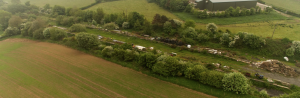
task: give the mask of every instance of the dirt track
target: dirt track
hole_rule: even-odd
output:
[[[85,98],[108,97],[171,97],[173,98],[177,97],[186,98],[207,97],[211,98],[212,96],[192,90],[167,82],[151,77],[133,70],[104,60],[66,47],[54,44],[42,42],[38,42],[25,39],[8,39],[0,42],[0,98],[15,97],[26,97],[30,98],[34,97],[38,98],[39,97],[55,98],[60,97]]]

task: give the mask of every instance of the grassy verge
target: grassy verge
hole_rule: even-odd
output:
[[[77,8],[89,5],[95,2],[95,0],[50,0],[46,1],[42,0],[20,0],[22,4],[23,4],[28,1],[30,1],[31,4],[38,5],[36,6],[42,7],[46,4],[50,4],[52,6],[56,5],[60,5],[66,7],[77,7]],[[9,0],[4,0],[7,1],[11,1]]]
[[[288,18],[276,12],[272,12],[269,14],[263,14],[248,16],[235,17],[225,18],[216,18],[200,19],[193,15],[189,13],[179,12],[174,12],[172,13],[181,19],[185,21],[188,20],[193,20],[197,23],[203,23],[205,24],[209,23],[213,23],[221,25],[235,24],[248,23],[264,21],[279,20],[283,20],[288,19]]]

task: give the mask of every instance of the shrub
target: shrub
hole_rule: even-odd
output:
[[[232,37],[229,36],[231,35],[227,33],[223,33],[220,39],[220,44],[227,46],[228,46],[231,41],[232,41]]]
[[[80,33],[75,35],[75,39],[76,39],[79,46],[85,49],[90,49],[94,47],[98,46],[99,42],[99,41],[96,35],[91,34],[87,33]]]
[[[248,80],[243,74],[239,73],[228,73],[230,74],[225,74],[223,80],[222,78],[223,85],[223,89],[226,91],[232,91],[237,93],[238,94],[247,94],[249,90],[250,86],[248,83]]]
[[[105,30],[106,29],[111,30],[119,29],[118,25],[117,25],[113,22],[109,23],[108,23],[104,25]]]
[[[117,58],[119,60],[124,61],[124,60],[125,56],[124,58],[125,54],[125,50],[119,48],[115,48],[114,51],[113,56]]]
[[[112,56],[114,52],[113,47],[109,46],[106,46],[102,51],[102,53],[101,54],[106,57],[112,57]]]
[[[264,89],[259,92],[260,97],[265,98],[269,98],[269,96],[266,90]]]
[[[247,34],[243,40],[246,45],[253,49],[255,49],[263,47],[265,44],[266,46],[266,41],[263,39],[253,34]]]
[[[32,24],[33,23],[27,22],[29,23],[25,23],[25,24],[21,31],[21,35],[24,36],[28,36],[28,32]]]
[[[201,33],[202,34],[198,34],[197,39],[196,37],[197,41],[201,42],[205,42],[209,40],[210,39],[209,36],[205,35],[207,34]]]
[[[70,27],[70,31],[73,32],[85,32],[86,31],[86,27],[84,25],[80,24],[74,24]]]
[[[295,50],[294,48],[290,48],[286,50],[286,55],[289,56],[294,56]]]
[[[213,32],[213,33],[218,31],[218,26],[217,28],[216,24],[212,23],[209,23],[206,27],[207,31]]]
[[[44,28],[43,34],[44,38],[50,38],[50,28],[46,28],[45,30]]]
[[[44,29],[42,28],[39,29],[33,32],[33,38],[38,39],[44,39],[43,32]]]
[[[135,60],[139,55],[139,53],[135,51],[127,49],[126,50],[124,56],[124,61],[128,61],[129,62]]]
[[[292,44],[291,48],[294,48],[296,50],[294,51],[300,53],[300,41],[293,41]]]
[[[14,27],[8,27],[4,32],[2,36],[4,37],[9,36],[17,35],[21,33],[20,32],[18,28]]]
[[[224,73],[223,73],[216,71],[203,71],[205,72],[201,72],[197,78],[198,78],[201,83],[210,85],[211,86],[217,87],[218,88],[222,88],[223,84],[222,80],[224,76]]]
[[[197,43],[191,38],[183,38],[183,40],[182,38],[183,42],[188,44],[193,45]]]
[[[197,38],[197,33],[194,28],[190,27],[188,27],[188,28],[181,32],[180,35],[182,38],[189,38],[193,39]]]
[[[122,28],[125,29],[129,29],[130,27],[129,22],[125,22],[122,24]]]
[[[156,62],[157,56],[154,54],[150,52],[146,52],[148,53],[144,53],[140,55],[139,56],[138,61],[137,61],[140,66],[144,66],[144,67],[152,69],[153,66]]]
[[[203,72],[207,70],[208,69],[204,66],[200,65],[194,65],[192,66],[188,66],[188,67],[185,71],[184,73],[186,78],[197,80],[199,80],[199,77],[201,76],[199,76],[201,72]]]
[[[195,26],[195,21],[191,20],[189,20],[185,22],[185,28],[191,27],[195,28],[196,24]]]
[[[51,28],[50,31],[50,39],[55,40],[61,40],[65,37],[67,37],[67,35],[65,31],[61,29],[55,28]]]
[[[178,59],[177,59],[174,57],[169,56],[165,55],[163,55],[158,58],[157,59],[157,63],[153,66],[152,70],[153,68],[153,72],[157,73],[164,76],[172,76],[170,75],[174,76],[179,74],[177,73],[181,73],[180,70],[181,67],[179,63]]]
[[[167,22],[169,21],[165,22],[163,26],[164,32],[169,33],[170,33],[172,29],[172,25],[171,22]]]

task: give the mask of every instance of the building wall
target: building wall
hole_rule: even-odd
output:
[[[257,2],[255,1],[246,1],[242,2],[236,2],[236,6],[238,6],[242,8],[246,8],[249,9],[256,6]]]
[[[213,5],[213,9],[209,11],[215,11],[220,10],[218,11],[223,11],[229,8],[230,7],[234,7],[235,9],[236,5],[236,2],[225,2],[221,3],[214,3]]]
[[[210,0],[209,2],[204,5],[206,5],[205,8],[206,9],[209,11],[212,11],[214,6],[214,5]]]
[[[205,8],[205,0],[201,0],[203,1],[198,2],[196,7],[194,8],[197,8],[201,10],[204,10]]]

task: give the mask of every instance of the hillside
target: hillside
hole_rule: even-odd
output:
[[[269,5],[273,5],[287,9],[295,12],[299,14],[300,12],[299,6],[300,4],[300,0],[262,0],[264,1]]]
[[[47,0],[47,2],[46,2],[43,0],[19,0],[23,3],[24,3],[28,1],[30,1],[30,3],[38,6],[42,7],[46,4],[48,3],[49,4],[52,6],[57,5],[59,5],[67,7],[79,7],[77,8],[81,7],[86,6],[90,4],[95,2],[95,0]]]

